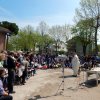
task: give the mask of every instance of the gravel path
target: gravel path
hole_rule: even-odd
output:
[[[19,85],[14,87],[14,88],[16,92],[17,93],[13,94],[13,98],[15,98],[12,100],[100,100],[100,83],[97,88],[95,85],[95,83],[96,83],[94,79],[93,81],[91,77],[89,78],[91,79],[88,83],[88,86],[84,87],[83,86],[79,86],[79,84],[83,82],[83,73],[81,73],[81,77],[75,78],[76,77],[71,77],[72,73],[72,70],[70,69],[65,69],[65,76],[64,80],[65,78],[64,87],[65,85],[64,89],[65,89],[63,93],[61,95],[61,90],[63,85],[61,85],[60,89],[59,87],[62,81],[62,74],[61,69],[55,69],[57,70],[50,69],[48,70],[38,70],[36,75],[33,77],[32,77],[28,80],[27,81],[25,85],[23,85],[19,86]],[[57,95],[54,94],[56,94],[57,92]],[[58,92],[57,91],[58,89]]]

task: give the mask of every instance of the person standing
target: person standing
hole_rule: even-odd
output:
[[[29,63],[27,57],[24,56],[24,58],[22,64],[23,68],[22,81],[23,86],[25,84],[25,80],[27,76]]]
[[[72,61],[71,64],[72,62],[73,75],[75,77],[77,77],[79,73],[80,62],[79,59],[78,55],[74,52],[73,55]]]
[[[13,88],[15,76],[15,69],[16,67],[15,62],[14,53],[12,52],[11,51],[8,55],[7,59],[7,63],[8,75],[8,87],[9,93],[15,93],[15,91],[13,91]]]

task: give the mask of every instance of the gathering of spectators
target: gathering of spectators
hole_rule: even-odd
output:
[[[56,59],[56,56],[48,54],[35,54],[31,52],[24,52],[20,51],[14,52],[6,51],[2,51],[0,54],[0,65],[1,77],[4,77],[0,80],[0,100],[13,100],[12,99],[12,97],[8,94],[16,93],[16,91],[14,91],[14,85],[25,85],[27,79],[28,79],[32,76],[33,76],[37,73],[36,70],[39,69],[55,68],[61,67],[61,65],[59,61],[59,60]],[[10,99],[1,99],[2,97],[3,95],[4,97],[2,98],[9,98]],[[5,94],[6,93],[7,93],[8,97],[7,96],[5,97]],[[7,92],[3,92],[5,91]]]
[[[83,64],[85,61],[84,67],[89,67],[90,61],[92,66],[92,68],[95,64],[95,59],[93,57],[87,56],[83,58],[79,59],[77,55],[75,54],[72,56],[58,56],[47,54],[35,54],[32,52],[21,52],[23,51],[11,52],[3,51],[0,53],[0,100],[12,100],[12,96],[8,95],[14,93],[15,93],[14,88],[13,88],[15,84],[18,85],[25,85],[27,79],[28,79],[32,76],[33,76],[37,73],[36,70],[39,69],[49,69],[62,67],[62,60],[63,62],[63,66],[67,67],[68,68],[72,68],[74,72],[74,76],[76,76],[78,72],[79,66],[80,68],[79,62],[81,65],[81,61]],[[2,98],[8,98],[10,99],[1,99]],[[74,64],[78,62],[77,66]],[[89,65],[86,65],[87,64]],[[78,68],[75,68],[76,67]],[[6,97],[5,96],[6,94]]]

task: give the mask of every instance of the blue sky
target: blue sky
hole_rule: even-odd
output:
[[[5,20],[17,23],[20,27],[22,27],[28,25],[36,26],[38,25],[40,21],[45,21],[49,26],[56,25],[72,24],[73,22],[73,18],[75,14],[75,7],[76,9],[79,5],[79,1],[81,0],[0,0],[0,21],[1,21]]]

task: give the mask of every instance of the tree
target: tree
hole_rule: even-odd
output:
[[[46,35],[48,32],[49,26],[43,21],[41,21],[38,26],[37,28],[37,32],[41,34],[43,37],[45,33]]]
[[[45,52],[49,52],[50,48],[49,48],[51,44],[55,43],[54,42],[54,39],[48,35],[44,35],[44,46]]]
[[[12,49],[16,48],[14,49],[16,50],[21,50],[19,49],[24,50],[29,50],[34,48],[34,40],[33,42],[34,39],[33,38],[35,33],[32,27],[28,25],[29,26],[27,26],[20,30],[18,34],[16,36],[12,36],[9,41],[9,45],[11,48]]]
[[[36,29],[38,33],[42,36],[41,41],[42,39],[41,43],[42,42],[41,46],[39,45],[40,48],[43,53],[44,43],[45,43],[44,39],[44,35],[47,34],[48,34],[48,32],[49,26],[43,21],[41,21],[37,27],[37,29]]]
[[[67,42],[68,41],[71,35],[70,32],[71,34],[70,29],[71,29],[70,25],[65,25],[59,26],[61,25],[54,25],[56,26],[52,26],[49,30],[49,33],[51,37],[53,37],[55,41],[56,53],[58,52],[58,48],[59,48],[58,42],[62,42],[60,41]]]
[[[10,35],[14,35],[18,34],[19,29],[17,25],[15,24],[17,23],[13,23],[6,21],[2,21],[1,23],[0,21],[0,26],[1,26],[10,30],[11,32],[12,33],[7,33],[7,38],[6,45],[6,49],[8,49],[8,38]]]
[[[62,26],[62,36],[63,40],[67,41],[66,42],[72,37],[71,34],[71,26],[70,25],[66,25],[66,24]]]
[[[76,9],[76,17],[78,20],[82,20],[91,19],[92,23],[91,26],[94,28],[95,32],[94,30],[95,35],[94,33],[95,39],[95,52],[97,55],[98,51],[97,40],[97,36],[98,30],[100,26],[100,0],[81,0],[80,4],[80,8],[78,9]]]
[[[92,23],[90,19],[86,20],[80,20],[74,28],[72,28],[72,32],[75,33],[76,37],[77,35],[77,41],[78,39],[81,43],[83,48],[83,53],[85,57],[86,54],[86,49],[89,43],[90,44],[93,40],[93,36],[94,30],[91,26],[90,24]]]
[[[54,38],[55,42],[56,52],[56,56],[58,52],[58,42],[61,41],[62,33],[62,27],[59,25],[55,25],[57,26],[52,26],[49,30],[49,32],[50,36]]]
[[[12,50],[10,49],[15,50],[13,49],[18,50],[29,50],[33,49],[33,51],[35,51],[35,47],[39,47],[40,48],[39,51],[41,48],[41,46],[45,46],[46,45],[43,40],[43,39],[47,41],[45,42],[49,44],[52,42],[49,42],[53,39],[47,35],[44,35],[44,38],[38,33],[34,31],[32,27],[30,26],[28,26],[20,30],[18,34],[16,36],[12,36],[9,41],[9,46],[10,48],[8,49]],[[45,44],[42,44],[43,43]]]
[[[18,34],[19,29],[17,25],[15,24],[17,23],[13,23],[6,21],[2,21],[1,23],[0,21],[0,26],[1,26],[10,30],[11,31],[10,35],[14,35]]]
[[[76,52],[76,44],[77,36],[72,37],[70,40],[67,41],[67,46],[68,52],[72,52],[72,51]]]
[[[56,40],[54,41],[60,40],[61,40],[62,35],[61,37],[62,33],[61,35],[62,31],[62,27],[59,25],[54,25],[56,26],[52,26],[49,30],[50,37],[51,36]]]
[[[33,27],[29,25],[26,26],[22,29],[20,29],[28,34],[32,34],[31,33],[35,32],[34,27]]]

